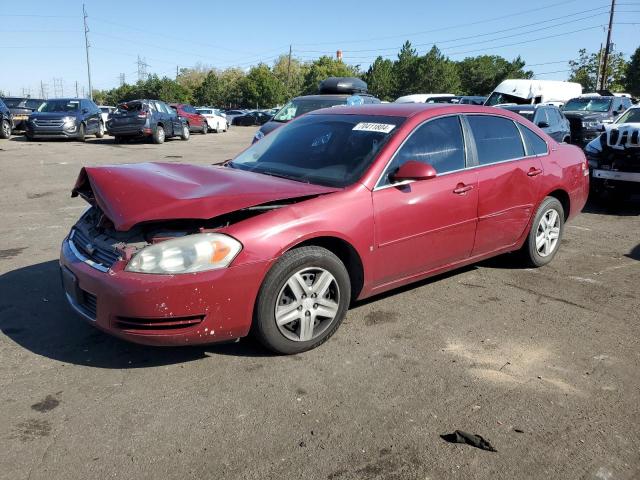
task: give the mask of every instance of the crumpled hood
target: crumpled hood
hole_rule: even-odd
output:
[[[82,168],[72,193],[73,198],[81,194],[91,203],[96,203],[119,231],[126,231],[135,225],[144,222],[180,219],[207,219],[246,208],[275,201],[329,193],[340,189],[303,183],[256,173],[218,166],[200,166],[184,164],[152,163],[122,165]]]

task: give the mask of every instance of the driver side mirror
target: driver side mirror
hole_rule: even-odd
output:
[[[399,167],[399,168],[395,173],[391,175],[392,180],[396,182],[410,180],[428,180],[436,177],[436,171],[434,167],[429,164],[424,163],[413,160],[409,160]]]
[[[537,124],[538,127],[541,128],[548,128],[550,126],[548,122],[544,121],[539,121]]]

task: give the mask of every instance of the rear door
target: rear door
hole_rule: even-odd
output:
[[[490,115],[474,115],[468,114],[467,118],[474,140],[478,163],[478,224],[472,256],[489,253],[515,244],[527,227],[538,200],[542,170],[542,162],[540,156],[526,151],[520,130],[514,121],[508,118]]]
[[[416,128],[398,150],[372,193],[375,227],[375,247],[373,251],[375,281],[378,286],[414,276],[468,258],[472,251],[477,219],[478,194],[476,169],[467,168],[471,160],[466,156],[467,150],[460,116],[454,115],[429,120]],[[409,159],[430,164],[436,169],[437,177],[428,180],[395,183],[390,176]]]

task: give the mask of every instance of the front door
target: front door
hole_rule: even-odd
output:
[[[424,273],[469,257],[472,251],[477,219],[478,190],[477,185],[477,173],[474,169],[466,170],[465,142],[459,116],[453,115],[430,120],[415,129],[397,152],[377,186],[372,193],[375,225],[374,272],[376,286],[381,286]],[[436,169],[437,177],[428,180],[394,183],[392,175],[402,164],[411,159],[430,164]]]

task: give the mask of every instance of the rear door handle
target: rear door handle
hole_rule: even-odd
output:
[[[462,183],[459,183],[453,191],[453,193],[460,195],[462,195],[469,191],[473,189],[475,187],[472,185],[466,185]]]
[[[542,169],[538,169],[534,167],[533,167],[527,172],[527,176],[532,177],[534,177],[543,173],[543,171]]]

